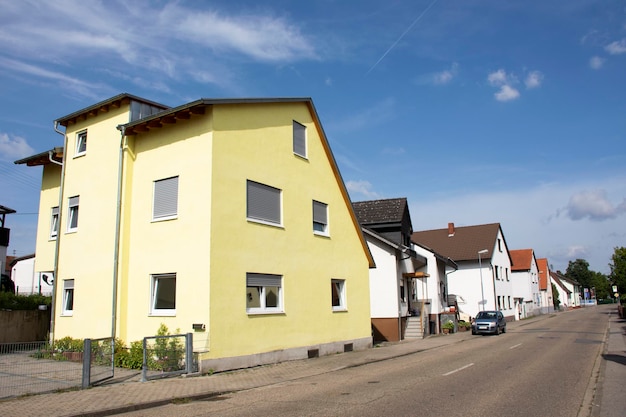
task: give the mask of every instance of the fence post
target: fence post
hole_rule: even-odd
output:
[[[143,352],[142,373],[141,382],[146,382],[147,380],[147,338],[144,337],[142,342]]]
[[[189,374],[193,372],[193,334],[191,333],[187,333],[186,336],[186,373]]]
[[[92,340],[87,338],[88,339],[84,339],[83,348],[83,354],[82,367],[83,365],[82,374],[82,388],[85,389],[90,386],[90,381],[91,359],[91,344]]]

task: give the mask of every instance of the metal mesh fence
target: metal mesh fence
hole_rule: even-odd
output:
[[[52,352],[47,342],[40,342],[14,343],[0,344],[0,398],[7,398],[21,395],[41,393],[80,387],[82,382],[82,357],[78,361],[73,352]]]

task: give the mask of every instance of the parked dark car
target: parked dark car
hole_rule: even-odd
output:
[[[494,334],[498,335],[506,332],[506,321],[501,311],[480,311],[472,323],[472,335],[481,334]]]

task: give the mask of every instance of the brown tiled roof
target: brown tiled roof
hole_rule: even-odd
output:
[[[514,271],[526,271],[531,269],[533,253],[533,249],[522,249],[518,250],[508,250],[512,261],[511,270]]]
[[[539,286],[540,290],[548,290],[548,274],[549,270],[548,267],[548,262],[547,258],[541,258],[537,260],[537,265],[539,272]]]
[[[478,259],[478,252],[484,249],[489,251],[480,257],[483,259],[490,259],[493,253],[500,225],[499,223],[493,223],[491,224],[457,227],[452,226],[454,233],[450,234],[449,228],[414,232],[412,235],[412,240],[417,243],[425,245],[443,256],[450,258],[456,262],[465,261],[474,261]]]
[[[402,221],[404,213],[407,207],[407,198],[394,198],[392,199],[385,199],[357,202],[352,203],[354,210],[358,220],[361,225],[391,223],[399,223]]]

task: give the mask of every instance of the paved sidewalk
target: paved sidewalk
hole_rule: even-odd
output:
[[[73,416],[106,416],[164,405],[176,399],[199,399],[212,397],[225,393],[254,388],[331,372],[342,369],[403,356],[462,342],[472,338],[471,332],[459,332],[449,335],[430,336],[424,339],[411,340],[387,344],[367,350],[293,361],[247,369],[201,376],[191,376],[149,381],[144,383],[127,381],[82,390],[45,394],[16,398],[0,402],[0,416],[6,417]],[[617,390],[622,387],[614,380],[626,374],[624,363],[624,339],[613,326],[613,318],[611,318],[610,336],[621,337],[621,346],[615,345],[613,338],[609,338],[609,355],[618,355],[622,362],[611,360],[612,356],[605,356],[607,365],[607,374],[606,383]],[[544,315],[524,321],[507,323],[511,330],[551,316]],[[604,393],[612,397],[614,393],[605,388]],[[622,406],[618,411],[624,411],[626,407]],[[625,401],[621,392],[620,401]],[[617,347],[617,351],[610,350]]]
[[[616,307],[613,308],[609,317],[609,326],[602,355],[600,359],[598,381],[598,389],[591,407],[591,416],[598,417],[623,417],[626,413],[626,397],[624,388],[626,384],[626,320],[619,318]]]

